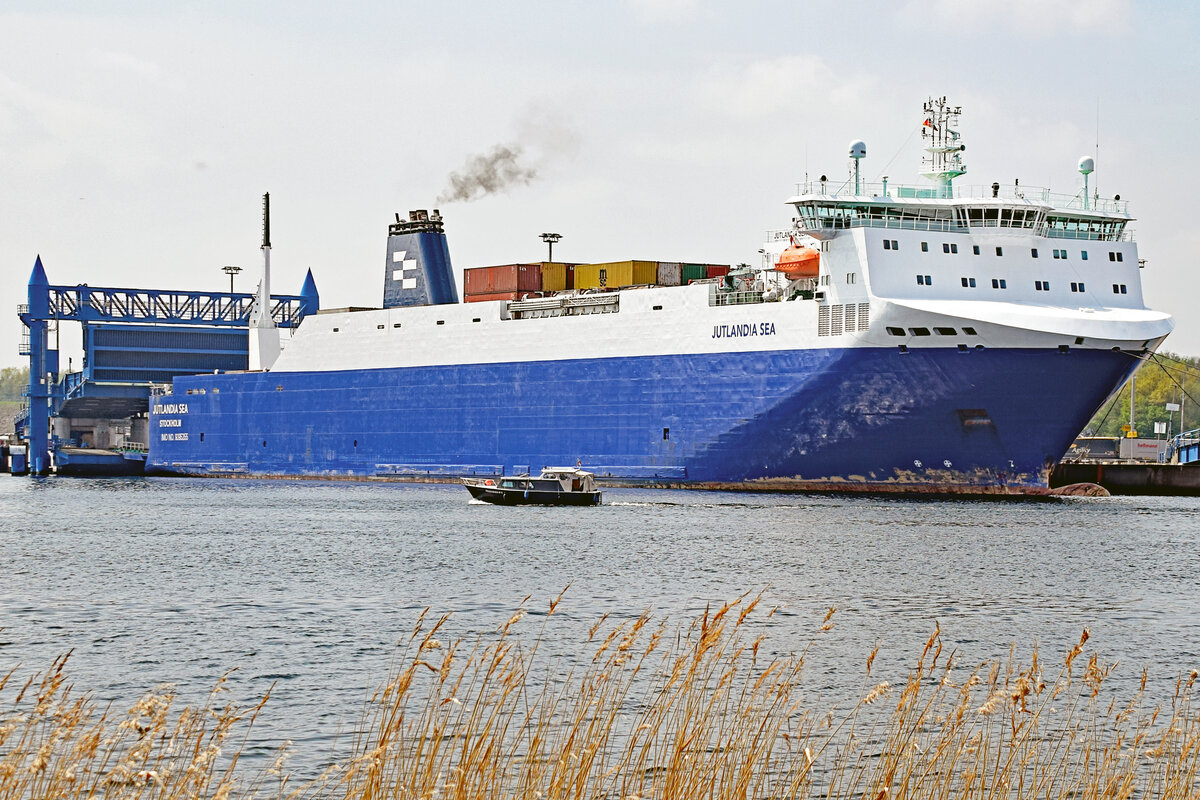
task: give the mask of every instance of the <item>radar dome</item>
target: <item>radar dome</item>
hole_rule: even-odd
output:
[[[860,140],[853,140],[849,146],[849,156],[854,159],[860,159],[866,157],[866,146],[864,141]]]
[[[1083,174],[1087,175],[1093,172],[1095,167],[1094,161],[1093,157],[1085,156],[1080,158],[1078,165],[1078,171]]]

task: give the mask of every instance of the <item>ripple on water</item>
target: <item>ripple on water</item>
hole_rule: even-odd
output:
[[[1167,683],[1195,665],[1200,637],[1200,500],[1176,498],[1072,498],[1055,502],[993,502],[607,489],[603,506],[587,509],[498,507],[472,503],[460,486],[158,479],[76,481],[0,478],[0,542],[7,569],[0,590],[0,674],[17,664],[31,672],[71,649],[70,673],[77,686],[124,705],[160,683],[174,683],[187,701],[200,702],[227,670],[234,699],[254,703],[274,683],[269,709],[256,722],[248,756],[272,754],[282,740],[294,741],[294,764],[324,765],[333,742],[357,721],[363,702],[384,677],[423,609],[455,615],[447,632],[466,639],[496,630],[529,595],[523,629],[541,637],[542,652],[565,659],[585,651],[588,628],[606,612],[612,621],[633,619],[645,609],[681,622],[744,592],[766,590],[762,608],[780,607],[772,617],[752,623],[769,637],[764,647],[777,654],[808,648],[813,694],[836,699],[861,690],[866,655],[881,645],[871,676],[900,681],[932,630],[940,624],[946,644],[970,664],[1040,645],[1046,659],[1065,652],[1086,626],[1105,657],[1123,662],[1115,678],[1132,686],[1145,664]],[[558,615],[547,622],[545,608],[569,584]],[[816,633],[828,607],[837,607],[831,632]]]

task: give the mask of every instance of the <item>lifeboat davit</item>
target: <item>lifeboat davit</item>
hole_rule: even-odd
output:
[[[819,270],[820,254],[815,248],[801,245],[791,245],[783,251],[776,265],[777,270],[783,272],[790,281],[805,278],[814,278],[818,276]]]

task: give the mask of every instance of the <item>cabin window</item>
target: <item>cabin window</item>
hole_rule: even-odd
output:
[[[472,321],[473,323],[477,323],[481,322],[481,318],[473,318]]]
[[[951,327],[935,327],[934,330],[935,333],[941,336],[954,336],[957,332],[955,328]]]
[[[393,328],[399,328],[401,327],[401,323],[393,323]]]
[[[668,441],[670,438],[670,432],[669,427],[664,427],[662,430],[662,437],[663,441]]]
[[[922,242],[921,243],[921,248],[922,252],[928,252],[928,242],[924,241]]]
[[[932,277],[929,275],[917,275],[917,284],[924,286],[932,286]]]
[[[992,289],[1006,289],[1006,279],[992,279]]]
[[[852,273],[847,273],[846,278],[846,284],[856,284],[856,273],[850,272]]]
[[[1035,290],[1040,291],[1049,291],[1050,287],[1050,283],[1047,281],[1043,281],[1039,280],[1035,282]]]
[[[962,286],[965,288],[976,288],[976,279],[973,277],[962,277],[961,280]]]
[[[978,245],[973,245],[973,254],[977,256],[980,255],[980,246]]]
[[[898,240],[891,240],[891,248],[894,252],[895,251],[899,249],[898,244]]]
[[[914,336],[930,336],[930,332],[928,328],[920,327],[916,327],[912,328],[909,328],[909,333]]]
[[[378,324],[377,327],[377,329],[384,329],[386,325],[382,324]]]
[[[446,321],[442,320],[437,320],[436,323],[438,325],[444,325]]]
[[[971,336],[976,336],[977,334],[976,330],[972,327],[964,327],[962,330],[964,334]]]
[[[894,336],[905,336],[905,332],[903,328],[888,326],[886,329],[887,333]]]
[[[1084,292],[1086,291],[1084,282],[1071,282],[1070,286],[1072,292]]]
[[[1039,257],[1037,248],[1031,248],[1031,257],[1035,259]]]
[[[883,247],[886,251],[891,249],[891,241],[886,239],[884,240],[883,241]]]
[[[1086,250],[1082,250],[1084,251],[1081,251],[1081,260],[1085,261],[1088,260],[1088,254]]]
[[[1003,256],[1003,249],[1000,245],[995,248],[996,252],[996,256],[1000,257]]]
[[[1114,294],[1127,294],[1127,285],[1123,284],[1113,284],[1113,290]]]

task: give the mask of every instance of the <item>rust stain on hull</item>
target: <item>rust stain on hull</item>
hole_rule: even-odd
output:
[[[1007,480],[987,474],[971,475],[969,481],[965,475],[904,473],[889,480],[862,481],[833,478],[806,479],[801,477],[759,479],[741,482],[698,482],[656,479],[639,480],[598,477],[598,482],[606,488],[640,488],[761,493],[803,493],[937,497],[1014,498],[1051,498],[1062,494],[1049,488],[1043,475],[1042,485],[1023,483],[1014,485]],[[340,474],[249,474],[242,472],[208,472],[201,476],[164,472],[151,473],[161,477],[195,477],[252,480],[346,481],[364,483],[430,484],[460,484],[458,476],[406,475],[367,476]],[[1016,476],[1020,481],[1027,481],[1031,476]]]

